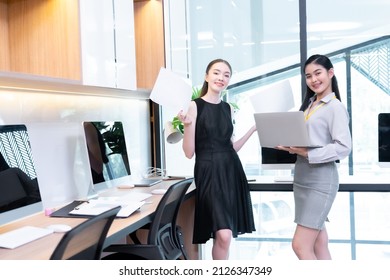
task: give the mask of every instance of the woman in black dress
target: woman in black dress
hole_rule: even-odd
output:
[[[183,149],[187,158],[191,158],[196,155],[194,171],[194,176],[196,188],[196,199],[193,244],[199,244],[206,243],[210,238],[214,239],[212,254],[213,259],[228,259],[231,239],[239,234],[249,233],[255,230],[252,210],[252,206],[247,179],[237,153],[256,130],[255,126],[251,127],[243,137],[237,141],[233,141],[233,109],[228,103],[221,100],[221,92],[227,88],[233,70],[227,60],[217,59],[210,62],[206,69],[206,74],[200,97],[191,102],[186,114],[179,112],[178,116],[184,125]]]

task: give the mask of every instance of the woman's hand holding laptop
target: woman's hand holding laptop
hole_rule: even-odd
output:
[[[306,158],[308,158],[308,149],[304,147],[300,147],[282,146],[276,146],[278,147],[274,147],[279,150],[283,150],[289,152],[291,154],[296,154]]]

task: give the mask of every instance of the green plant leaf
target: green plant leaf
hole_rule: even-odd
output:
[[[177,116],[176,116],[171,120],[174,129],[176,129],[182,133],[183,135],[184,133],[184,127],[183,123],[179,120]],[[192,100],[193,100],[200,97],[201,92],[201,88],[193,87],[192,88]],[[237,111],[239,110],[239,106],[235,103],[231,102],[228,102],[233,108],[236,112]],[[222,98],[227,92],[227,90],[224,90],[221,95]]]
[[[172,124],[173,128],[179,131],[183,134],[184,134],[184,125],[179,119],[177,116],[175,116],[172,121]]]
[[[193,100],[200,97],[201,92],[201,88],[193,87],[192,88],[192,97],[191,99]]]
[[[235,111],[239,110],[239,106],[235,103],[231,102],[228,103],[233,107]]]
[[[107,126],[105,127],[109,129],[102,133],[102,135],[104,140],[112,151],[112,154],[116,153],[121,154],[125,154],[127,153],[125,141],[123,133],[123,129],[122,124],[121,122],[114,122],[112,126]]]

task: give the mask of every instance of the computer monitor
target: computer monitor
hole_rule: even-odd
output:
[[[85,121],[83,124],[91,172],[91,178],[94,186],[99,189],[110,187],[114,181],[121,181],[119,179],[131,175],[130,167],[126,145],[123,126],[122,122],[118,121]]]
[[[17,124],[13,125],[0,125],[0,225],[43,210],[37,175],[35,169],[29,138],[26,126],[22,124]]]
[[[381,167],[386,168],[390,168],[390,113],[381,113],[379,114],[378,115],[378,165]]]
[[[289,170],[293,173],[294,168],[296,159],[296,154],[291,154],[288,152],[272,148],[268,148],[262,147],[261,150],[261,157],[262,169],[265,170]]]

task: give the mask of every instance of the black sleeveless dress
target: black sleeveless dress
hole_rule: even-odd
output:
[[[231,109],[229,104],[223,101],[218,104],[209,103],[198,97],[195,101],[197,108],[197,115],[195,133],[195,154],[194,179],[196,187],[196,199],[193,244],[197,244],[206,243],[210,238],[214,238],[214,234],[217,230],[224,229],[231,229],[233,237],[237,237],[238,234],[249,233],[255,230],[250,194],[247,179],[240,160],[232,144],[231,139],[233,131],[233,125],[231,115]]]

